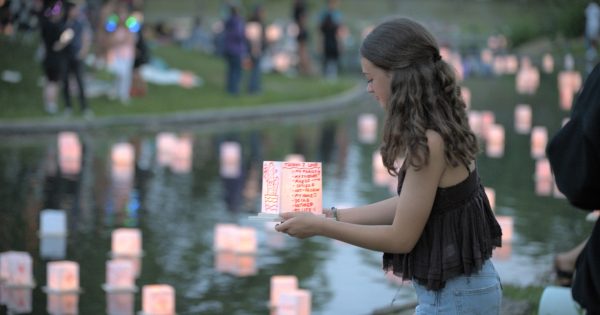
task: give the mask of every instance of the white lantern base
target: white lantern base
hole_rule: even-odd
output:
[[[262,213],[258,213],[258,215],[256,216],[249,216],[248,219],[252,221],[274,221],[272,222],[278,221],[282,221],[282,219],[278,214]]]
[[[118,254],[111,251],[111,252],[108,253],[108,256],[113,259],[122,258],[126,259],[135,258],[142,258],[144,255],[144,251],[142,251],[138,254]]]
[[[36,284],[33,280],[29,283],[23,284],[10,284],[3,280],[4,281],[0,281],[0,284],[4,285],[4,287],[11,289],[31,289],[35,288]]]
[[[139,291],[138,290],[137,286],[128,287],[124,287],[114,286],[104,283],[103,285],[102,283],[102,289],[107,293],[136,293]]]
[[[60,289],[48,288],[47,286],[43,286],[45,287],[42,287],[42,291],[47,294],[71,294],[75,293],[79,294],[83,293],[83,290],[81,288],[71,289],[66,290]]]
[[[153,315],[155,314],[147,313],[142,311],[138,311],[137,314],[138,315]],[[177,313],[173,313],[171,314],[164,314],[167,315],[177,315]]]

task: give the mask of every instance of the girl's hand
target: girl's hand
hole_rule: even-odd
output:
[[[276,225],[275,229],[280,232],[282,232],[294,237],[302,239],[314,236],[319,234],[324,217],[316,216],[311,213],[305,212],[288,212],[280,214],[283,220],[280,224]]]

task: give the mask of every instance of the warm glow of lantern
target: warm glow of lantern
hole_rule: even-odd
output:
[[[239,178],[241,175],[241,145],[237,142],[231,142],[223,142],[220,146],[220,171],[221,177],[226,178]]]
[[[253,254],[235,254],[235,263],[232,270],[230,271],[234,276],[242,277],[254,275],[257,273],[256,260],[256,256]]]
[[[181,174],[188,173],[191,171],[192,165],[193,145],[191,136],[183,136],[178,139],[176,143],[175,150],[173,153],[173,158],[171,161],[171,168],[173,172]]]
[[[482,116],[480,112],[471,110],[468,113],[468,119],[471,130],[479,137],[482,137]]]
[[[166,166],[170,165],[176,150],[177,142],[177,136],[173,133],[166,133],[164,132],[157,135],[156,140],[157,162],[159,166]]]
[[[108,315],[134,315],[135,297],[134,293],[122,292],[108,293],[106,295],[107,307],[106,311]]]
[[[251,227],[237,227],[237,240],[235,248],[235,252],[240,253],[256,253],[257,249],[257,234],[255,228]]]
[[[4,281],[6,286],[33,287],[34,285],[32,269],[32,259],[30,254],[26,252],[14,251],[9,251],[0,253],[0,282]]]
[[[484,190],[488,199],[490,206],[493,211],[495,211],[496,201],[495,203],[496,197],[495,190],[492,188],[488,187],[484,187]]]
[[[299,289],[297,290],[287,291],[280,294],[276,312],[277,315],[311,315],[311,292],[307,290]]]
[[[77,262],[69,261],[54,261],[52,262],[48,262],[47,267],[47,288],[49,292],[64,292],[79,291],[79,265]]]
[[[134,263],[130,260],[126,259],[114,259],[106,262],[106,284],[108,288],[113,289],[135,289],[135,279],[136,275]]]
[[[134,228],[120,228],[113,230],[111,242],[112,254],[113,257],[138,257],[142,255],[142,234],[140,229]]]
[[[481,112],[481,134],[484,139],[487,139],[487,133],[490,127],[491,126],[495,124],[495,116],[494,112],[487,110]]]
[[[58,144],[59,166],[62,173],[66,175],[75,175],[79,174],[81,170],[82,152],[82,146],[80,142],[79,138],[77,134],[73,132],[60,132],[58,135]]]
[[[516,91],[520,94],[534,95],[539,86],[540,82],[540,77],[539,70],[532,66],[523,66],[518,72],[516,76]]]
[[[502,230],[502,242],[505,243],[511,243],[513,240],[514,218],[510,216],[501,216],[497,215],[496,218]]]
[[[548,196],[552,193],[554,182],[551,170],[551,166],[547,158],[541,158],[536,160],[534,181],[535,179],[535,191],[537,195],[544,196]]]
[[[486,48],[481,50],[480,57],[481,61],[485,64],[490,65],[493,63],[494,57],[492,50]]]
[[[214,234],[213,249],[216,251],[233,251],[236,245],[237,239],[237,225],[233,224],[217,223],[214,229]]]
[[[544,55],[542,61],[542,67],[545,73],[552,73],[554,70],[554,60],[551,54],[547,53],[545,54]]]
[[[389,174],[386,167],[384,166],[380,151],[374,151],[372,158],[372,168],[373,182],[375,185],[383,187],[388,186],[391,181],[396,181],[396,178]]]
[[[279,25],[275,24],[270,24],[266,29],[266,34],[265,34],[267,41],[271,42],[275,42],[279,40],[281,37],[283,33],[282,29]]]
[[[64,315],[68,314],[70,315],[74,315],[78,314],[78,305],[79,297],[78,293],[49,293],[47,296],[47,312],[52,315]]]
[[[278,52],[273,55],[273,65],[275,70],[279,72],[285,72],[289,69],[292,64],[292,58],[289,53],[285,52]]]
[[[231,251],[225,250],[227,251],[216,251],[215,253],[214,260],[215,270],[219,272],[228,273],[235,269],[236,258],[237,254]]]
[[[288,275],[276,275],[271,277],[270,284],[270,305],[273,307],[277,307],[280,299],[280,295],[284,292],[288,292],[293,291],[298,289],[298,280],[296,276]]]
[[[560,101],[560,105],[561,109],[565,110],[569,110],[571,109],[575,93],[577,93],[581,87],[582,83],[582,78],[580,73],[576,71],[561,71],[558,76],[558,85]]]
[[[135,151],[132,145],[128,143],[118,143],[113,145],[111,154],[112,168],[112,175],[114,179],[126,180],[130,180],[134,177],[135,157]]]
[[[518,60],[517,56],[513,55],[506,55],[505,58],[505,72],[508,74],[513,74],[517,73],[519,66]]]
[[[245,26],[245,31],[247,39],[252,42],[259,41],[261,40],[262,27],[260,23],[256,22],[247,22]]]
[[[287,154],[284,160],[287,162],[305,162],[305,158],[304,155],[300,154]]]
[[[461,95],[466,107],[466,109],[470,109],[471,107],[471,91],[468,87],[464,86],[462,86],[461,89]]]
[[[504,153],[505,141],[505,131],[503,126],[498,124],[493,124],[488,127],[486,134],[486,152],[487,156],[491,157],[496,158],[502,157]]]
[[[377,116],[371,113],[363,113],[358,116],[358,138],[361,143],[371,144],[374,143],[377,137],[377,127],[378,123]]]
[[[531,134],[531,154],[532,158],[537,159],[545,157],[545,150],[548,139],[548,135],[547,128],[542,126],[533,127]]]
[[[532,121],[532,110],[530,105],[524,104],[520,104],[516,106],[514,114],[514,122],[515,131],[520,134],[524,134],[528,133],[531,129]]]
[[[175,291],[172,286],[164,284],[155,284],[153,285],[147,285],[143,286],[142,297],[142,311],[144,315],[175,315]]]

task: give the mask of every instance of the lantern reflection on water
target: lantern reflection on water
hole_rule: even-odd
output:
[[[535,191],[537,195],[544,196],[549,196],[552,192],[554,184],[553,177],[551,171],[551,167],[548,159],[544,158],[536,160],[534,182],[535,180]]]
[[[175,315],[175,291],[172,286],[164,284],[154,284],[152,285],[144,285],[142,291],[142,315]]]
[[[226,178],[237,178],[241,176],[241,145],[237,142],[228,141],[224,142],[220,146],[220,171],[221,177]]]
[[[531,158],[537,159],[545,157],[545,150],[548,138],[547,128],[542,126],[534,126],[531,132]]]
[[[58,135],[58,156],[59,154],[58,163],[62,174],[67,175],[77,175],[81,172],[82,152],[82,146],[80,142],[79,138],[77,134],[73,132],[60,132]]]
[[[307,290],[297,289],[298,290],[288,291],[282,292],[279,297],[276,313],[278,315],[311,315],[311,292]]]
[[[122,291],[136,291],[135,281],[136,273],[135,267],[134,263],[130,260],[126,259],[114,259],[106,262],[106,282],[103,287],[107,292]]]
[[[486,137],[486,152],[487,156],[495,158],[499,158],[504,155],[505,139],[505,131],[503,126],[498,124],[493,124],[487,128]]]
[[[79,293],[47,293],[47,312],[52,315],[77,315],[78,313]]]
[[[532,117],[532,110],[530,105],[524,104],[520,104],[515,107],[514,118],[514,123],[515,131],[520,134],[524,134],[528,133],[531,129]]]
[[[117,293],[107,293],[106,296],[106,311],[108,315],[134,315],[135,297],[134,293],[119,292]]]
[[[298,289],[298,280],[296,276],[290,275],[275,275],[271,277],[270,284],[270,306],[272,309],[276,309],[280,300],[280,295],[284,292],[288,292],[293,291]]]

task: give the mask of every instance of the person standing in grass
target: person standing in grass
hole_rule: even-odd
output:
[[[60,43],[60,38],[65,28],[64,25],[64,9],[62,1],[54,1],[48,3],[44,6],[40,16],[41,26],[41,38],[44,49],[44,55],[42,63],[45,77],[45,83],[43,89],[44,110],[50,114],[56,114],[58,111],[58,96],[61,77],[64,71],[65,63],[64,53]]]
[[[247,54],[247,50],[244,21],[240,15],[238,6],[231,4],[229,6],[229,15],[224,24],[224,43],[223,52],[227,63],[226,84],[226,91],[232,95],[239,95],[242,76],[242,63]]]
[[[441,58],[438,45],[432,34],[421,25],[409,19],[400,18],[381,23],[366,37],[360,49],[362,70],[367,80],[367,91],[374,96],[386,113],[381,149],[383,163],[389,172],[398,177],[397,196],[368,205],[351,208],[324,210],[326,217],[316,216],[310,213],[290,212],[281,214],[282,221],[275,229],[295,237],[304,238],[319,235],[335,239],[367,249],[383,252],[383,268],[414,283],[418,299],[416,314],[499,314],[502,296],[502,290],[499,277],[490,259],[494,248],[500,246],[502,231],[494,215],[478,174],[475,161],[478,150],[478,140],[469,125],[465,104],[461,96],[454,69]]]

